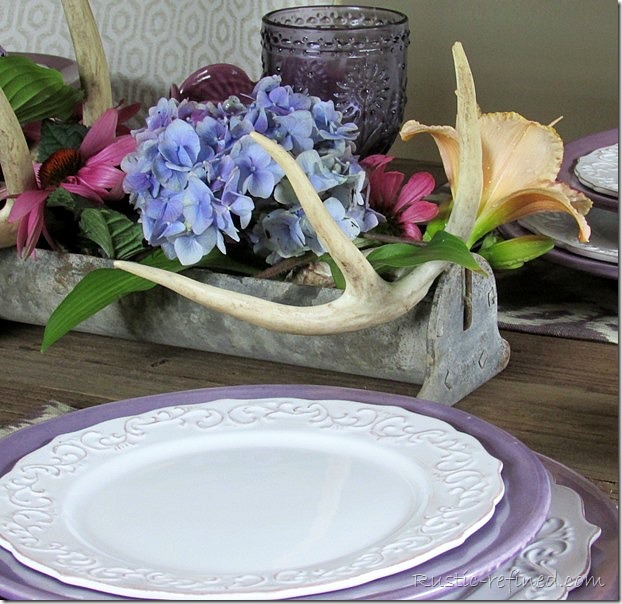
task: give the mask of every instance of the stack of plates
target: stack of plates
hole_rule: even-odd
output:
[[[565,146],[563,163],[558,178],[575,189],[580,191],[592,200],[593,206],[587,217],[592,233],[589,243],[580,243],[577,238],[577,225],[569,215],[561,213],[549,213],[532,215],[500,229],[505,236],[514,237],[529,233],[546,235],[555,241],[555,249],[545,256],[554,262],[607,278],[618,279],[619,220],[618,211],[618,128],[584,137]]]
[[[456,409],[418,399],[375,392],[315,386],[246,386],[189,391],[122,401],[78,411],[19,431],[0,441],[0,596],[10,599],[312,599],[616,599],[618,577],[617,512],[608,499],[589,482],[554,461],[540,457],[503,430]]]

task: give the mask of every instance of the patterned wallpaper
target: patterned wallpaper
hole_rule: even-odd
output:
[[[428,124],[453,124],[455,117],[454,81],[450,50],[453,41],[462,40],[474,71],[480,104],[484,110],[514,111],[545,123],[563,114],[558,130],[567,142],[590,133],[618,126],[618,8],[612,0],[517,1],[479,0],[356,0],[356,4],[373,4],[401,10],[409,16],[411,33],[408,63],[408,83],[405,119],[414,118]],[[103,40],[112,76],[114,98],[150,105],[197,68],[216,61],[241,65],[254,80],[260,76],[260,21],[263,14],[279,7],[315,4],[347,4],[351,0],[90,0]],[[73,57],[73,50],[59,0],[0,0],[0,45],[10,51],[39,52]],[[396,143],[391,152],[401,157],[419,157],[438,161],[438,152],[427,136],[414,141]]]
[[[336,3],[329,0],[89,0],[100,31],[110,69],[115,100],[140,101],[146,106],[154,104],[163,95],[167,94],[171,83],[179,83],[196,69],[210,63],[228,62],[238,65],[245,69],[254,80],[261,74],[261,50],[259,33],[262,15],[271,10],[287,6]],[[64,18],[60,0],[0,0],[0,45],[9,51],[38,52],[73,57],[73,49]]]

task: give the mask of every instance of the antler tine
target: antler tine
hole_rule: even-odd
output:
[[[389,321],[402,315],[406,311],[400,306],[393,305],[382,296],[361,300],[357,295],[347,290],[336,300],[316,306],[294,306],[275,302],[198,282],[186,276],[128,261],[114,261],[115,267],[163,286],[193,301],[213,310],[270,330],[302,335],[324,335],[349,332]]]
[[[250,134],[284,169],[311,223],[342,270],[347,284],[345,292],[337,299],[327,304],[309,307],[299,307],[281,304],[199,283],[184,276],[130,262],[116,261],[114,266],[164,286],[202,305],[266,328],[292,333],[316,335],[352,331],[395,318],[404,313],[403,305],[390,303],[392,288],[375,271],[356,247],[341,230],[323,205],[311,183],[293,157],[279,145],[259,134]]]
[[[471,70],[462,45],[458,42],[452,47],[457,84],[457,106],[456,129],[458,135],[460,152],[459,157],[458,181],[454,194],[454,207],[445,230],[465,240],[469,237],[474,225],[482,193],[483,183],[482,152],[479,118],[479,110],[477,106],[475,87]]]
[[[462,45],[457,41],[452,48],[456,78],[457,109],[456,126],[459,142],[459,178],[454,197],[454,206],[445,230],[465,240],[470,235],[475,221],[479,202],[481,198],[483,176],[482,165],[482,155],[478,108],[473,77]],[[448,266],[447,262],[430,262],[418,267],[396,284],[411,307],[418,303],[431,284],[430,280],[435,278]]]
[[[373,326],[393,320],[408,311],[424,297],[436,278],[448,266],[447,262],[429,262],[419,267],[398,282],[390,284],[380,279],[366,260],[360,261],[360,253],[341,231],[324,207],[309,181],[293,158],[273,142],[253,133],[253,138],[263,145],[286,172],[310,221],[346,275],[348,286],[343,294],[332,302],[318,306],[300,307],[285,305],[199,283],[185,276],[130,262],[116,261],[114,266],[164,286],[200,304],[259,326],[275,330],[306,335],[316,335],[341,333]],[[457,43],[453,49],[456,69],[458,101],[457,122],[461,146],[460,183],[450,223],[454,233],[462,237],[468,237],[473,224],[481,190],[482,172],[478,117],[472,75],[461,46]]]
[[[293,157],[277,143],[258,133],[253,132],[249,135],[265,149],[287,174],[289,180],[306,215],[318,236],[342,272],[348,287],[362,295],[376,295],[375,291],[382,288],[387,284],[379,276],[365,257],[339,227],[323,204],[309,180]]]
[[[109,70],[101,38],[88,0],[61,0],[73,44],[80,75],[81,84],[85,93],[85,100],[83,106],[83,123],[87,126],[91,126],[103,112],[112,107],[112,95]]]
[[[34,187],[35,177],[30,153],[26,139],[20,124],[4,91],[0,88],[0,148],[0,164],[2,168],[8,195],[16,195]],[[8,223],[8,216],[15,200],[9,198],[0,212],[0,247],[10,247],[16,244],[17,223]]]

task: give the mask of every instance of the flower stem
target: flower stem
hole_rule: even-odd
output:
[[[304,266],[309,264],[319,258],[312,252],[310,252],[298,257],[285,259],[278,263],[253,275],[256,278],[273,279],[290,270]]]
[[[424,247],[426,244],[425,242],[391,235],[371,232],[366,232],[359,235],[362,238],[373,241],[378,241],[382,243],[403,243],[412,245],[420,247]]]

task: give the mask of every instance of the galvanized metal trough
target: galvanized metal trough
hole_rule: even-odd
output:
[[[322,336],[299,336],[270,331],[209,310],[158,286],[149,291],[129,295],[76,327],[78,331],[135,340],[147,341],[218,353],[394,380],[420,385],[413,393],[425,399],[453,405],[505,368],[509,360],[509,345],[500,336],[497,324],[497,296],[494,276],[485,261],[477,257],[486,274],[474,273],[453,265],[441,275],[427,297],[410,312],[392,322],[350,333]],[[43,326],[55,308],[84,275],[97,268],[112,266],[111,261],[94,257],[37,250],[35,259],[19,260],[14,248],[0,250],[0,318]],[[193,278],[219,287],[289,304],[304,306],[323,303],[338,296],[337,290],[217,273],[202,269],[187,271]]]

